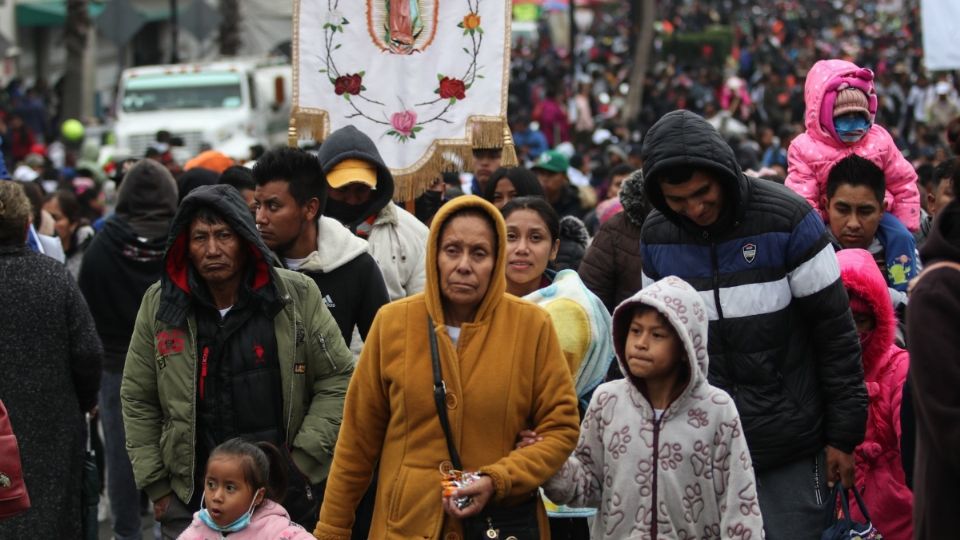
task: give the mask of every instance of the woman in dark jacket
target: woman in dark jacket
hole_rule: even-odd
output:
[[[81,529],[81,478],[85,440],[83,412],[95,409],[100,376],[101,347],[92,318],[75,282],[62,264],[29,250],[25,242],[31,207],[19,184],[2,181],[0,185],[0,295],[4,300],[0,305],[0,374],[0,392],[18,442],[25,481],[31,501],[31,510],[0,524],[0,540],[32,538],[77,538]]]
[[[643,175],[638,169],[624,183],[619,194],[624,210],[611,218],[602,225],[583,258],[578,272],[586,286],[601,299],[610,312],[621,302],[630,297],[642,288],[641,277],[640,233],[644,221],[651,208],[643,192]]]

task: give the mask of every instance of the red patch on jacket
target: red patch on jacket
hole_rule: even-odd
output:
[[[264,358],[264,347],[258,343],[253,346],[253,350],[257,359],[255,364],[262,364],[265,362],[263,356]]]
[[[181,353],[184,349],[185,340],[183,332],[178,329],[173,329],[169,331],[160,331],[156,337],[157,351],[162,356],[167,356],[173,354]]]

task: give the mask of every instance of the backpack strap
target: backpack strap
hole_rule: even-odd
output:
[[[924,268],[919,275],[910,281],[908,287],[908,295],[912,293],[918,282],[926,275],[927,275],[934,270],[942,268],[951,268],[960,272],[960,263],[949,261],[940,261]]]

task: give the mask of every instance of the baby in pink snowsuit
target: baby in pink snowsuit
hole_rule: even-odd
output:
[[[805,84],[805,119],[806,131],[794,140],[788,151],[788,173],[785,184],[802,196],[826,218],[825,189],[829,172],[834,164],[853,153],[872,161],[884,171],[886,180],[885,208],[913,233],[919,228],[920,202],[916,172],[898,149],[889,133],[882,127],[874,123],[877,105],[873,71],[843,60],[819,60],[809,72]]]

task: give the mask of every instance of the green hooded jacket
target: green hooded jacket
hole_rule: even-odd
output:
[[[258,235],[245,203],[230,186],[210,186],[196,189],[182,202],[171,227],[163,277],[146,291],[137,318],[124,369],[121,396],[127,451],[131,460],[136,483],[154,502],[171,492],[186,503],[193,495],[196,468],[206,465],[196,463],[198,385],[197,329],[187,284],[186,235],[194,215],[200,207],[213,207],[246,242],[255,268],[254,288],[268,287],[284,306],[273,319],[281,371],[284,428],[294,464],[315,484],[327,478],[341,421],[345,394],[355,363],[315,283],[301,274],[269,266],[270,254]]]

